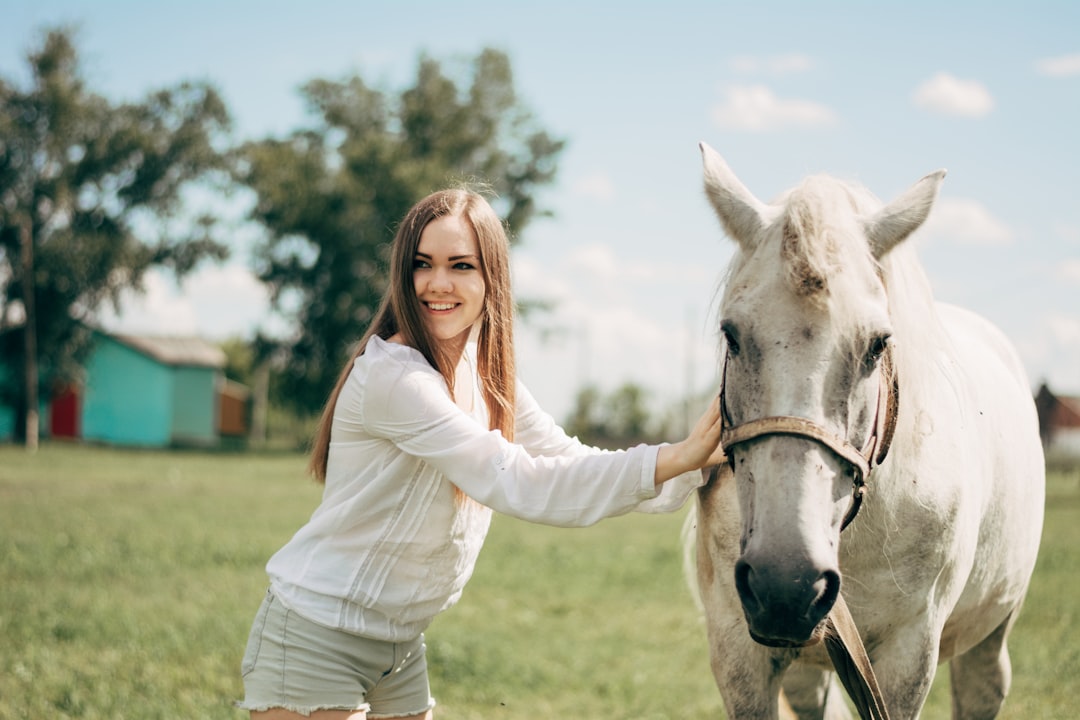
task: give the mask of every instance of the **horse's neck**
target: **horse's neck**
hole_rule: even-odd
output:
[[[884,281],[889,297],[889,304],[894,330],[895,358],[900,388],[900,403],[901,411],[925,407],[942,388],[944,366],[953,364],[954,353],[947,333],[942,323],[938,305],[934,299],[929,282],[912,247],[900,246],[892,251],[883,262]]]

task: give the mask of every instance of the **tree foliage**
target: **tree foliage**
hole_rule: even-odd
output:
[[[383,291],[388,247],[397,223],[412,204],[431,191],[462,182],[481,181],[496,195],[493,203],[515,236],[539,212],[533,198],[536,189],[554,179],[557,157],[563,144],[543,131],[515,96],[509,59],[502,53],[488,48],[473,58],[464,77],[455,78],[438,62],[422,55],[413,85],[396,94],[374,88],[357,75],[341,81],[313,79],[301,91],[314,119],[312,127],[299,129],[284,139],[265,139],[241,147],[235,176],[257,194],[252,216],[268,230],[258,250],[259,277],[268,285],[275,306],[294,316],[298,334],[285,343],[286,369],[274,391],[279,400],[304,413],[319,409],[351,347],[368,325]]]
[[[571,435],[578,436],[584,443],[605,447],[621,447],[640,442],[654,442],[667,431],[666,420],[658,423],[648,406],[648,391],[634,383],[625,383],[605,396],[595,385],[588,385],[580,389],[576,397],[574,407],[564,429]]]
[[[84,335],[83,327],[107,301],[115,304],[124,288],[140,288],[144,274],[150,267],[166,267],[181,277],[205,257],[225,258],[227,249],[212,237],[213,219],[182,222],[182,194],[187,184],[225,167],[225,156],[214,145],[229,128],[229,113],[215,90],[204,84],[187,83],[152,93],[142,101],[114,104],[88,88],[82,76],[72,30],[56,29],[46,33],[39,47],[28,54],[31,81],[26,89],[0,78],[0,364],[9,370],[0,389],[0,399],[20,407],[23,330],[28,319],[34,323],[40,357],[48,358],[50,371],[41,375],[43,385],[72,372]],[[34,318],[25,315],[21,230],[28,227],[33,250],[32,281]]]

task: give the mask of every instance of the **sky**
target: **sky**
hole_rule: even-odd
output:
[[[913,238],[938,299],[968,307],[996,323],[1018,347],[1034,389],[1043,381],[1060,394],[1080,394],[1080,6],[1075,0],[850,2],[592,1],[501,2],[204,0],[4,0],[0,21],[0,78],[26,87],[26,54],[39,44],[42,29],[73,23],[88,87],[114,101],[136,100],[185,80],[206,80],[218,87],[234,119],[236,140],[283,136],[308,122],[297,88],[310,79],[359,76],[392,92],[409,86],[422,53],[457,68],[488,46],[508,53],[519,98],[548,133],[567,140],[556,182],[537,193],[538,204],[553,214],[528,225],[514,251],[513,274],[517,296],[554,301],[553,312],[520,325],[517,336],[519,374],[543,407],[563,421],[584,383],[608,392],[629,381],[645,387],[658,414],[688,394],[716,389],[718,285],[734,249],[703,197],[699,141],[716,148],[755,196],[768,201],[810,174],[823,172],[862,183],[887,202],[928,172],[947,167],[948,175],[930,220]],[[233,198],[223,210],[234,226],[228,263],[203,266],[179,286],[167,275],[152,275],[143,296],[126,298],[122,313],[105,316],[106,326],[117,331],[203,335],[213,339],[290,331],[289,318],[273,313],[250,268],[258,230],[243,224],[243,198]]]

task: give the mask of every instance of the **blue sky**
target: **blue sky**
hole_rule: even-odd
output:
[[[206,79],[218,86],[233,114],[238,139],[284,134],[305,120],[296,87],[314,77],[341,78],[353,73],[395,90],[411,80],[421,51],[452,65],[490,45],[509,53],[520,98],[549,132],[568,140],[557,183],[541,192],[538,201],[556,215],[528,227],[515,254],[515,281],[519,295],[557,300],[557,310],[539,326],[521,327],[518,338],[520,373],[546,409],[563,419],[583,381],[608,390],[630,380],[649,388],[657,408],[716,382],[715,291],[732,249],[702,197],[699,140],[713,145],[757,196],[768,200],[812,173],[825,172],[861,182],[886,201],[937,167],[950,170],[937,207],[916,241],[938,298],[975,309],[1000,326],[1018,346],[1034,386],[1046,379],[1059,392],[1080,394],[1080,120],[1080,2],[1001,2],[656,2],[351,2],[6,0],[0,26],[0,76],[25,83],[25,56],[45,26],[75,22],[89,86],[114,100],[134,99],[185,79]],[[122,329],[226,336],[262,326],[283,333],[288,327],[267,313],[265,295],[251,279],[247,264],[253,230],[237,227],[231,263],[206,267],[179,287],[160,276],[109,325]]]

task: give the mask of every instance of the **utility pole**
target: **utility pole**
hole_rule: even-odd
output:
[[[685,350],[684,405],[683,409],[684,429],[684,434],[688,435],[694,425],[697,409],[692,405],[695,398],[694,356],[695,352],[695,316],[693,304],[689,302],[686,307],[685,324]]]

